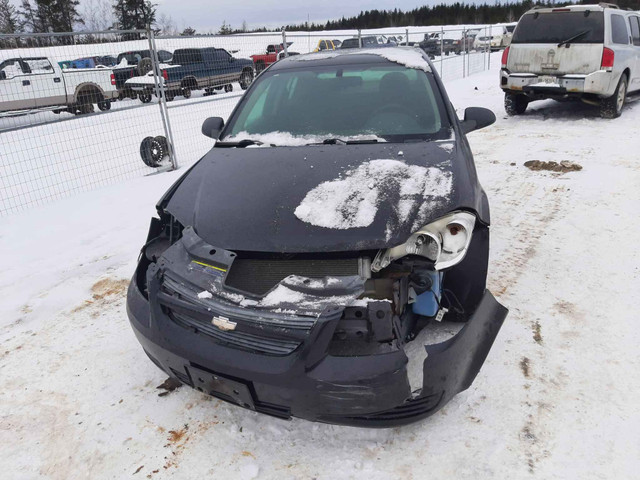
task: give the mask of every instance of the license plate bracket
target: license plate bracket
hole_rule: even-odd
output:
[[[190,365],[189,369],[194,386],[198,390],[208,394],[231,402],[250,409],[255,409],[253,397],[247,384],[227,377],[222,375],[213,373]]]

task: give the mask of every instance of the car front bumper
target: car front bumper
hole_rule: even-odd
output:
[[[500,73],[500,85],[503,90],[514,93],[523,93],[535,99],[574,96],[581,96],[585,94],[589,94],[604,98],[612,96],[614,92],[620,77],[613,72],[602,70],[587,74],[543,75],[539,75],[532,73],[511,73],[504,69]]]
[[[128,290],[127,311],[133,330],[150,359],[167,374],[196,389],[252,410],[284,418],[297,417],[319,422],[372,427],[388,427],[410,423],[433,414],[458,393],[468,388],[480,369],[507,314],[507,310],[487,290],[465,325],[456,335],[445,342],[377,354],[354,356],[333,356],[326,353],[337,323],[335,319],[319,319],[304,342],[289,354],[277,356],[253,353],[216,342],[212,337],[177,324],[160,305],[148,301],[139,289],[134,278]],[[412,389],[408,373],[410,364],[416,365],[415,354],[422,374],[422,390]]]

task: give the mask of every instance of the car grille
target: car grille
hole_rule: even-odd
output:
[[[228,286],[246,292],[258,295],[264,295],[289,275],[297,275],[312,278],[320,278],[328,276],[343,276],[360,275],[361,258],[313,259],[247,259],[237,258],[233,263],[224,283]]]
[[[300,341],[262,337],[243,332],[229,331],[223,331],[214,326],[209,322],[196,319],[186,315],[175,312],[171,312],[170,317],[175,323],[186,328],[194,329],[213,338],[219,343],[228,345],[232,347],[257,353],[273,355],[287,355],[293,352],[301,343]]]
[[[234,348],[266,355],[279,356],[289,355],[297,349],[304,341],[317,321],[316,317],[269,311],[260,311],[249,308],[245,309],[219,299],[198,299],[198,294],[202,289],[186,281],[180,279],[169,271],[165,271],[157,294],[159,302],[171,321],[180,326],[205,335],[220,344]],[[228,331],[219,329],[211,323],[213,316],[222,316],[237,324],[237,329]],[[337,311],[322,317],[330,320],[339,318],[341,312]]]

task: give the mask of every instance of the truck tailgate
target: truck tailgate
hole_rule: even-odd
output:
[[[587,74],[600,70],[603,50],[603,44],[571,44],[569,48],[565,46],[559,47],[555,44],[511,44],[508,57],[507,68],[511,73],[531,73],[542,75]]]

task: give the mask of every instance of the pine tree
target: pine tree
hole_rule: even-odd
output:
[[[0,33],[8,34],[12,34],[17,32],[19,28],[19,20],[17,12],[14,6],[10,2],[9,0],[0,0]]]
[[[157,5],[148,0],[116,0],[113,9],[120,29],[127,30],[139,29],[140,30],[146,29],[148,25],[154,24],[156,17],[156,9]]]
[[[232,33],[232,29],[230,25],[225,22],[227,21],[223,20],[223,23],[218,32],[218,34],[223,35],[228,35]]]

